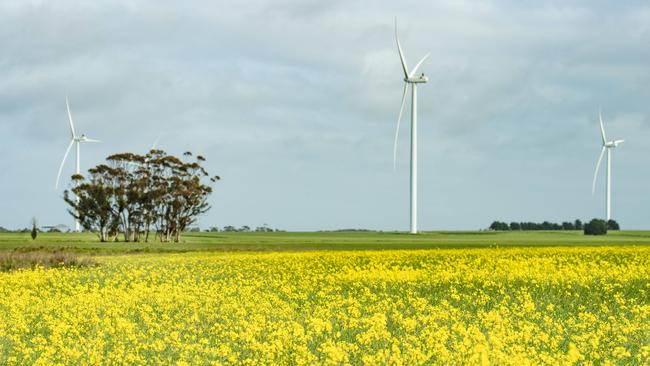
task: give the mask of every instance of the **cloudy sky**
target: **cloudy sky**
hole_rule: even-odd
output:
[[[408,123],[402,123],[397,170],[393,172],[392,147],[402,85],[402,75],[393,35],[393,18],[397,16],[406,56],[411,65],[428,51],[432,55],[421,69],[431,81],[419,89],[420,229],[480,229],[494,220],[560,221],[604,216],[604,170],[600,175],[595,195],[591,195],[591,179],[600,148],[597,114],[601,106],[609,137],[627,139],[613,154],[613,216],[626,228],[650,228],[650,5],[640,1],[416,1],[396,2],[283,0],[177,2],[173,1],[5,1],[0,2],[0,183],[0,227],[26,227],[33,215],[44,225],[73,223],[59,192],[54,189],[57,170],[69,139],[64,96],[69,95],[77,130],[105,142],[82,146],[82,170],[97,165],[109,154],[123,151],[144,152],[159,138],[158,147],[176,155],[188,150],[205,155],[209,172],[222,176],[211,199],[213,209],[199,221],[202,227],[232,225],[267,225],[290,230],[361,228],[389,230],[408,229]],[[65,167],[66,178],[74,170],[72,158]]]

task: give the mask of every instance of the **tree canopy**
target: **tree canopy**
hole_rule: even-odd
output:
[[[603,235],[607,234],[608,228],[608,224],[605,220],[597,219],[593,219],[584,225],[584,235]]]
[[[64,192],[64,199],[70,207],[69,213],[79,221],[84,229],[97,232],[101,241],[107,241],[121,233],[124,241],[148,241],[150,232],[155,232],[160,241],[179,241],[182,232],[195,222],[199,216],[209,210],[210,206],[207,200],[212,191],[211,183],[221,179],[217,176],[210,176],[202,165],[206,160],[200,155],[195,157],[188,151],[180,158],[167,154],[161,150],[152,150],[145,155],[126,153],[115,154],[107,157],[106,162],[88,170],[87,177],[79,175],[72,176],[74,187]]]

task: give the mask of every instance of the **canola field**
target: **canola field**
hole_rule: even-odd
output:
[[[264,364],[268,365],[343,364],[376,365],[464,364],[489,365],[576,365],[650,365],[650,246],[621,246],[617,247],[554,247],[357,251],[165,253],[99,256],[99,267],[22,270],[0,274],[0,364],[175,365]]]

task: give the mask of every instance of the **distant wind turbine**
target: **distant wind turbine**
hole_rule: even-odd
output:
[[[404,75],[404,86],[399,114],[397,122],[397,126],[394,143],[394,169],[396,168],[397,154],[397,144],[400,125],[402,115],[408,87],[411,86],[411,138],[410,161],[410,234],[417,234],[417,84],[422,83],[426,83],[428,79],[423,72],[420,76],[415,76],[418,69],[429,55],[425,55],[415,66],[409,73],[403,50],[399,40],[397,25],[397,21],[395,18],[395,36],[399,55]]]
[[[606,151],[607,153],[607,170],[606,174],[607,178],[606,185],[606,220],[611,220],[611,167],[612,163],[611,156],[612,149],[617,147],[620,144],[624,142],[624,140],[615,140],[607,141],[606,135],[602,118],[602,113],[599,112],[599,119],[602,142],[602,149],[596,167],[592,184],[592,195],[594,194],[596,182],[601,162]]]
[[[156,139],[152,145],[151,150],[156,150],[157,148],[157,146],[162,136],[162,132],[161,132]]]
[[[70,131],[71,135],[71,140],[66,150],[63,158],[60,165],[56,180],[55,189],[58,189],[59,182],[63,167],[71,149],[73,144],[76,144],[76,165],[75,174],[80,174],[80,144],[88,142],[93,143],[101,142],[97,140],[89,138],[84,134],[78,135],[76,134],[70,110],[68,97],[66,95],[66,105],[69,122]],[[78,220],[76,220],[75,225],[75,231],[80,232],[80,224]]]

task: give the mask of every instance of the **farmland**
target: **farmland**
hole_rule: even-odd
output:
[[[387,232],[283,232],[264,233],[250,232],[184,233],[182,243],[161,243],[154,241],[147,243],[99,242],[96,235],[89,233],[41,233],[35,241],[30,238],[29,233],[0,233],[0,251],[17,249],[28,250],[61,250],[91,253],[100,253],[215,251],[288,251],[317,250],[374,250],[397,249],[431,249],[542,246],[597,246],[650,245],[650,231],[613,231],[605,236],[584,236],[581,231],[495,232],[466,232],[425,232],[415,236],[403,233]]]
[[[447,233],[413,236],[391,233],[242,233],[186,234],[182,244],[99,243],[91,234],[42,234],[33,244],[26,234],[2,234],[0,244],[3,251],[64,251],[93,258],[99,265],[79,268],[29,269],[0,273],[0,363],[12,365],[29,364],[369,364],[649,364],[650,355],[650,232],[621,232],[602,237],[586,237],[576,232],[500,233]]]

